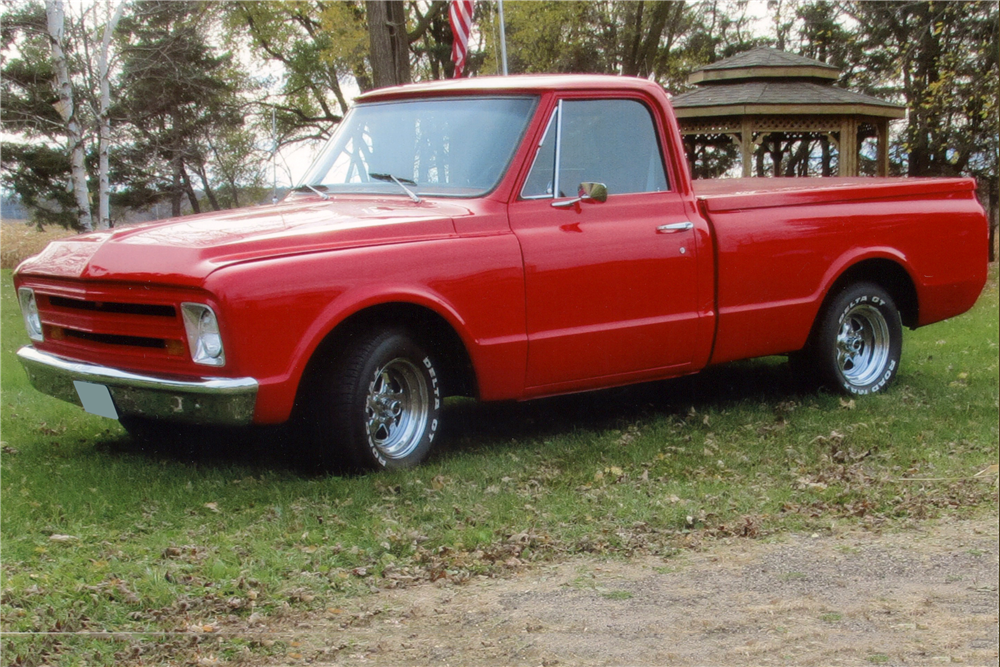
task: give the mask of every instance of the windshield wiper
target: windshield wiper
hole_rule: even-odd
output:
[[[313,186],[308,184],[303,185],[298,187],[293,191],[301,192],[307,189],[320,196],[324,200],[329,200],[329,195]]]
[[[373,173],[369,172],[369,177],[373,178],[380,181],[393,182],[399,186],[409,197],[414,203],[420,203],[421,199],[410,189],[404,184],[404,182],[414,186],[418,185],[412,180],[403,178],[403,179],[398,178],[390,174],[380,173]]]

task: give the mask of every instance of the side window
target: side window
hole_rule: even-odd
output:
[[[522,193],[523,197],[538,198],[546,196],[565,197],[576,196],[580,182],[598,182],[607,185],[609,195],[633,193],[667,191],[668,184],[653,120],[647,108],[636,100],[593,100],[579,101],[565,100],[560,103],[555,122],[551,122]],[[553,193],[551,187],[553,176],[558,182],[558,191]],[[557,136],[560,150],[554,150]]]
[[[557,120],[559,112],[557,108],[553,113],[548,124],[545,134],[536,154],[535,160],[526,182],[522,191],[522,197],[531,199],[553,197],[553,180],[555,171]]]

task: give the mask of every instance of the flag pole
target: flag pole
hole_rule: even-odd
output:
[[[505,28],[503,5],[503,0],[498,0],[499,17],[501,41],[502,67],[502,72],[505,77],[508,73],[506,45]]]

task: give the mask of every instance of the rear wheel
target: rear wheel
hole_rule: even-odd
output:
[[[846,288],[832,301],[824,312],[814,338],[806,352],[809,364],[822,384],[846,394],[865,395],[883,390],[897,376],[902,348],[902,328],[899,313],[890,295],[883,288],[871,283],[859,283]]]
[[[438,433],[441,398],[438,371],[434,361],[407,331],[396,329],[373,332],[360,336],[342,354],[323,362],[312,390],[306,417],[316,451],[325,462],[338,458],[354,467],[383,469],[412,467],[426,458]]]

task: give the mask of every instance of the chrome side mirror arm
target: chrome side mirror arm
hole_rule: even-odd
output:
[[[567,200],[556,201],[552,203],[552,207],[559,208],[573,208],[578,204],[583,202],[602,203],[606,202],[608,195],[607,186],[601,183],[585,182],[580,184],[578,191],[579,196],[575,198]]]

